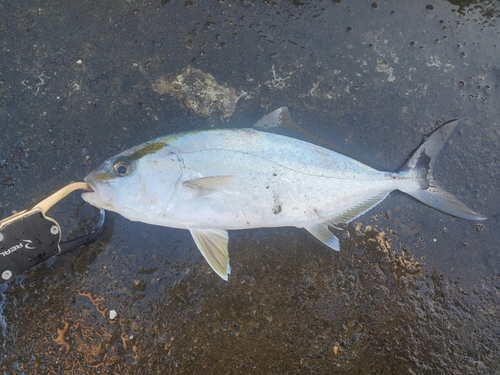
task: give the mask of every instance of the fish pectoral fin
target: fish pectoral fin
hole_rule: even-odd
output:
[[[183,182],[183,186],[189,188],[197,190],[201,196],[204,196],[212,193],[220,189],[230,182],[234,179],[234,175],[221,175],[219,176],[214,176],[204,177],[186,181]]]
[[[228,280],[228,276],[231,272],[229,261],[228,248],[228,233],[226,230],[209,228],[199,229],[200,228],[195,229],[191,228],[190,232],[198,248],[206,260],[215,272],[222,278],[227,281]]]
[[[327,222],[326,223],[322,223],[307,227],[305,227],[306,230],[319,240],[332,249],[338,251],[340,250],[340,246],[338,238],[332,233],[330,231],[327,226],[331,225]]]

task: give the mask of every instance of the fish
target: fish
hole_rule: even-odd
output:
[[[366,161],[309,133],[292,120],[287,107],[282,107],[262,117],[252,128],[240,128],[200,130],[179,133],[158,138],[134,147],[109,159],[86,176],[84,180],[93,190],[82,194],[83,199],[96,207],[115,212],[131,220],[162,226],[189,230],[196,245],[213,270],[225,281],[231,272],[228,250],[228,230],[237,230],[270,227],[294,227],[303,228],[328,247],[337,251],[341,250],[339,240],[333,232],[337,225],[350,222],[379,204],[394,190],[402,191],[423,203],[447,214],[470,220],[485,220],[482,216],[439,185],[434,174],[437,157],[458,124],[457,120],[446,123],[432,132],[400,168],[393,172],[381,170],[372,166]]]

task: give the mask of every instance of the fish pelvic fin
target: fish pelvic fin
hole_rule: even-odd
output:
[[[414,185],[410,188],[400,187],[399,190],[403,191],[418,200],[438,210],[454,216],[471,220],[482,220],[486,219],[439,185],[434,176],[435,166],[440,152],[444,147],[453,132],[458,124],[458,120],[454,120],[442,126],[433,132],[414,152],[411,156],[397,171],[402,174],[410,171],[416,174],[420,186],[416,189]]]
[[[231,268],[229,263],[228,246],[228,232],[222,229],[204,228],[203,229],[197,228],[189,228],[190,232],[198,248],[206,260],[215,272],[223,279],[227,281],[228,280],[228,276],[231,272]]]

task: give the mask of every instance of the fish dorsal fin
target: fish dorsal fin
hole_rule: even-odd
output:
[[[309,132],[292,120],[288,108],[285,106],[279,108],[272,112],[264,116],[255,124],[252,127],[256,129],[300,139],[327,148],[335,147],[335,146],[315,135]]]
[[[340,250],[340,246],[338,238],[328,229],[329,223],[325,222],[326,223],[321,223],[311,226],[305,228],[306,230],[323,243],[332,249],[338,251]]]
[[[315,144],[346,156],[376,169],[383,170],[380,168],[371,161],[360,157],[344,149],[325,140],[303,128],[294,121],[291,118],[288,108],[285,106],[279,108],[272,112],[264,116],[253,125],[252,128],[272,133],[295,138]]]
[[[220,189],[230,182],[234,179],[234,175],[221,175],[219,176],[213,176],[198,178],[186,181],[183,182],[183,186],[186,187],[197,190],[200,196],[205,196],[214,192]]]
[[[210,228],[198,229],[189,228],[190,232],[198,248],[206,260],[215,272],[223,279],[227,281],[231,270],[229,263],[228,246],[228,231],[221,229],[216,229]]]

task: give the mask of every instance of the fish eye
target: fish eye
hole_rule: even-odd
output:
[[[124,177],[130,174],[133,170],[133,164],[127,160],[118,160],[113,166],[113,170],[115,175],[119,177]]]

